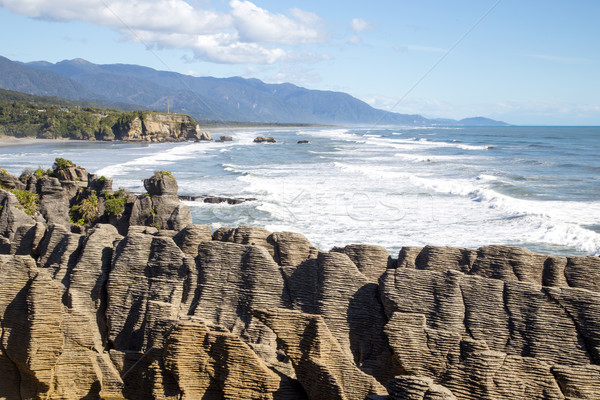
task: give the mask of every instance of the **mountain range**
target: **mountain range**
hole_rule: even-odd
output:
[[[268,84],[257,79],[200,77],[159,70],[137,65],[119,64],[98,65],[82,59],[67,60],[55,63],[43,61],[23,63],[0,57],[0,88],[44,96],[55,96],[73,100],[93,101],[110,107],[150,109],[162,111],[170,111],[188,114],[199,121],[231,121],[265,123],[355,124],[408,125],[424,126],[429,125],[507,125],[506,123],[481,117],[469,118],[458,121],[450,119],[428,119],[420,115],[400,114],[377,109],[346,93],[308,89],[288,83]]]

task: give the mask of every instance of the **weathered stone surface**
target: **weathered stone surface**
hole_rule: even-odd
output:
[[[55,365],[63,348],[62,309],[60,290],[48,275],[37,270],[28,256],[0,256],[0,266],[3,278],[3,287],[10,282],[10,286],[2,290],[0,303],[2,359],[0,362],[11,376],[18,375],[18,379],[4,383],[7,389],[0,389],[0,393],[4,390],[8,393],[19,391],[21,398],[36,398],[41,394],[49,392],[53,383]]]
[[[600,366],[596,365],[577,365],[573,366],[559,365],[553,365],[552,371],[565,397],[569,399],[592,399],[597,398],[600,391]]]
[[[9,173],[2,169],[0,172],[0,188],[7,189],[17,189],[21,190],[25,189],[26,185],[18,179],[19,178]]]
[[[370,282],[377,283],[378,279],[386,270],[390,261],[390,256],[386,249],[380,246],[361,244],[363,245],[349,245],[342,248],[335,248],[331,251],[337,251],[346,254],[358,268],[359,270]]]
[[[270,237],[271,233],[263,228],[252,226],[241,226],[237,228],[222,227],[216,230],[213,234],[213,240],[249,245],[254,245],[261,246],[267,249],[272,256],[274,256],[274,252],[273,243]]]
[[[419,254],[423,249],[422,247],[410,246],[404,246],[400,250],[396,264],[396,268],[416,268],[415,261]]]
[[[535,253],[525,248],[518,247],[493,245],[482,247],[476,250],[437,246],[413,247],[403,247],[400,252],[396,267],[440,271],[455,270],[468,274],[507,281],[511,280],[534,283],[545,286],[562,287],[577,287],[599,292],[600,288],[600,257],[558,257]]]
[[[265,248],[258,246],[249,246],[232,243],[212,241],[200,243],[196,260],[197,270],[197,287],[190,305],[190,313],[216,324],[222,325],[232,332],[247,338],[252,343],[274,343],[274,338],[271,332],[252,318],[252,310],[259,308],[280,307],[285,284],[279,268]]]
[[[177,233],[173,238],[177,244],[185,254],[195,258],[198,254],[198,247],[203,241],[212,241],[212,236],[211,227],[207,225],[193,225],[195,224],[187,226]]]
[[[68,181],[77,182],[83,187],[87,186],[88,174],[85,168],[80,167],[74,165],[66,167],[57,170],[57,178],[61,181]]]
[[[12,254],[37,256],[38,247],[46,232],[47,228],[43,222],[38,222],[32,226],[25,224],[18,227],[15,233],[10,252]]]
[[[370,394],[386,394],[385,390],[375,379],[358,369],[340,346],[320,316],[307,314],[285,309],[255,310],[254,315],[273,330],[277,336],[279,345],[292,362],[298,379],[310,399],[363,399]]]
[[[569,286],[587,289],[597,292],[600,292],[600,257],[569,257],[567,264],[564,269],[564,275]]]
[[[416,258],[415,262],[415,266],[417,269],[442,271],[451,270],[455,270],[463,272],[469,272],[475,259],[475,251],[471,250],[448,247],[430,246],[425,246]]]
[[[24,237],[32,228],[35,239],[39,234],[35,235],[36,225],[36,220],[31,216],[26,214],[16,197],[11,193],[0,189],[0,236],[4,237],[10,242],[15,244],[12,252],[15,253]],[[31,246],[34,246],[34,242],[39,241],[31,238]],[[6,254],[12,251],[7,248]]]
[[[280,378],[264,364],[252,349],[237,336],[227,332],[210,331],[201,321],[181,321],[170,332],[166,342],[164,360],[166,370],[174,375],[178,384],[182,399],[193,399],[210,398],[271,400],[275,391],[279,390]]]
[[[16,359],[8,355],[8,346],[17,348],[12,352],[24,352],[28,345],[27,330],[27,318],[26,287],[37,274],[34,260],[30,257],[22,256],[0,255],[0,275],[2,282],[0,286],[0,317],[1,339],[0,344],[1,348],[0,355],[0,398],[13,399],[20,399],[20,370]]]
[[[144,113],[142,118],[135,116],[130,122],[125,124],[114,132],[116,140],[137,141],[150,141],[154,142],[171,141],[196,140],[212,140],[210,133],[201,131],[200,126],[193,121],[190,116],[179,114],[153,113]]]
[[[435,384],[432,378],[407,375],[402,375],[396,377],[389,382],[387,386],[389,393],[389,400],[455,400],[456,398],[450,390],[440,385]]]
[[[60,285],[64,286],[68,285],[67,275],[70,268],[75,265],[81,243],[83,239],[82,235],[70,232],[64,225],[55,224],[49,227],[48,231],[39,245],[39,251],[38,266],[42,268],[48,268],[50,274]]]
[[[110,274],[107,285],[107,307],[106,311],[108,334],[108,339],[116,350],[127,350],[144,351],[153,347],[161,347],[163,339],[162,335],[170,325],[169,321],[177,320],[181,305],[189,295],[189,287],[187,283],[193,268],[192,262],[179,248],[172,239],[141,234],[130,234],[121,241],[115,250]]]
[[[43,177],[45,178],[38,179],[36,185],[36,190],[39,196],[40,206],[40,212],[45,219],[48,225],[57,224],[69,226],[69,206],[70,198],[58,179]]]
[[[169,174],[158,171],[151,177],[147,179],[144,179],[143,183],[146,190],[150,196],[156,196],[169,195],[176,196],[178,191],[178,186],[176,180]]]
[[[176,180],[168,173],[162,171],[158,171],[150,178],[144,180],[144,185],[150,196],[141,196],[136,199],[132,207],[131,214],[129,221],[130,225],[136,225],[153,226],[159,229],[181,230],[192,223],[191,213],[188,206],[180,202],[177,193],[178,188]]]
[[[287,268],[294,268],[297,266],[310,259],[314,259],[317,257],[318,251],[304,236],[298,233],[288,232],[276,232],[265,239],[267,243],[266,245],[270,246],[272,242],[274,246],[274,259],[284,270]]]

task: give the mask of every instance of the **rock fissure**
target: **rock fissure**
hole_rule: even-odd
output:
[[[460,284],[459,283],[459,288],[463,305],[463,323],[465,330],[465,331],[469,336],[471,339],[475,339],[475,338],[469,326],[468,321],[468,317],[469,309],[463,290],[460,286]]]
[[[18,365],[9,355],[4,345],[5,341],[5,332],[2,318],[0,318],[0,346],[1,354],[11,365],[13,369],[14,373],[13,375],[16,380],[13,385],[17,388],[16,392],[19,393],[21,399],[25,399],[21,391],[21,381],[22,383],[21,377],[20,370]],[[2,395],[1,391],[0,395]]]
[[[503,286],[502,300],[503,304],[503,308],[505,313],[508,318],[508,333],[505,345],[504,346],[504,350],[510,347],[511,341],[511,337],[515,329],[515,328],[510,309],[508,305],[508,289],[506,283],[504,283]]]
[[[553,296],[551,292],[546,288],[542,288],[542,292],[545,294],[548,299],[561,308],[568,317],[573,324],[576,330],[578,341],[591,365],[592,364],[600,365],[600,360],[594,359],[593,355],[590,349],[594,346],[588,343],[589,339],[583,334],[582,330],[578,321],[564,305],[560,301],[560,300]]]

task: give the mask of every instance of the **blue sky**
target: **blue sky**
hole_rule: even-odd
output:
[[[255,77],[270,83],[289,82],[313,89],[344,91],[376,107],[402,113],[418,113],[428,117],[460,118],[481,115],[515,124],[542,125],[600,125],[600,1],[509,0],[433,1],[408,0],[356,2],[345,1],[177,0],[62,0],[0,0],[0,34],[3,39],[0,55],[19,61],[46,60],[52,62],[81,57],[97,64],[129,63],[194,75],[224,77],[232,76]]]

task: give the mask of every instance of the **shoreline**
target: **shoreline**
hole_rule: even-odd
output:
[[[51,139],[47,138],[27,137],[19,137],[8,135],[0,135],[0,148],[5,147],[25,145],[46,144],[61,142],[68,142],[121,143],[146,143],[150,144],[157,143],[179,143],[176,141],[163,141],[157,142],[141,140],[95,140],[62,138],[57,138]],[[250,131],[259,130],[270,131],[292,129],[299,129],[338,128],[342,126],[324,125],[300,125],[278,126],[275,125],[263,126],[258,125],[254,126],[236,126],[207,128],[208,133],[226,133],[238,131]],[[206,140],[203,142],[215,142],[216,140],[213,136],[213,140]],[[181,141],[182,143],[191,141]]]
[[[59,141],[68,141],[71,139],[47,139],[41,138],[25,137],[21,138],[7,135],[2,135],[4,136],[0,136],[0,147],[7,147],[25,145],[29,145],[49,143],[53,143]],[[88,141],[86,140],[80,140],[83,141]]]

